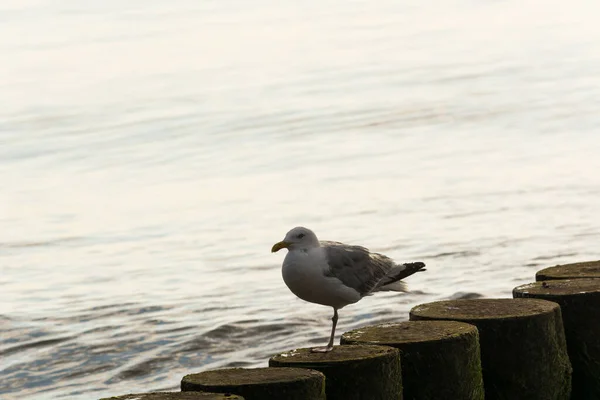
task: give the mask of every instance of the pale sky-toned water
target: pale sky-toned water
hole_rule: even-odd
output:
[[[600,212],[600,43],[599,6],[590,1],[541,1],[309,2],[293,5],[278,2],[106,1],[4,1],[0,6],[0,347],[0,398],[5,399],[88,399],[148,390],[176,389],[184,374],[225,366],[259,366],[276,352],[327,342],[331,310],[297,300],[282,283],[280,269],[283,253],[271,254],[269,248],[296,224],[312,228],[320,238],[364,245],[401,261],[425,261],[429,271],[407,279],[413,293],[376,295],[341,310],[338,333],[372,322],[406,319],[411,306],[465,292],[508,297],[513,287],[532,280],[537,269],[558,263],[598,259]]]

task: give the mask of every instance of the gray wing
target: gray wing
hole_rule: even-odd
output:
[[[389,257],[376,253],[370,253],[368,249],[360,246],[352,246],[337,242],[322,241],[321,245],[325,250],[329,266],[329,270],[325,275],[336,277],[347,286],[353,288],[363,296],[368,294],[387,280],[386,278],[388,274],[396,265]]]

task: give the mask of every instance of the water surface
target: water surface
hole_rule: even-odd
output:
[[[138,391],[176,389],[183,374],[227,366],[264,366],[270,354],[327,342],[331,310],[296,299],[281,282],[282,253],[270,254],[270,247],[295,225],[306,225],[322,238],[364,245],[401,261],[425,261],[429,272],[408,279],[412,293],[376,295],[341,310],[338,333],[369,323],[404,319],[413,305],[465,293],[509,297],[514,286],[531,281],[536,270],[557,263],[598,259],[600,171],[600,28],[597,21],[599,6],[590,1],[426,1],[422,2],[310,1],[295,5],[266,0],[250,3],[238,1],[95,1],[5,0],[0,7],[0,313],[0,396],[4,399],[89,399]]]

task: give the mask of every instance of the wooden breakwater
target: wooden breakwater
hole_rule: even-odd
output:
[[[485,399],[500,400],[591,400],[600,398],[600,261],[557,266],[538,271],[535,282],[513,288],[513,299],[465,299],[441,301],[417,305],[410,312],[408,321],[370,326],[343,333],[340,346],[328,353],[313,353],[306,349],[298,349],[274,355],[266,368],[231,368],[207,371],[186,375],[181,382],[181,392],[133,394],[109,398],[113,400],[187,400],[200,399],[229,400],[286,399],[293,400],[352,399],[385,400],[481,400]]]

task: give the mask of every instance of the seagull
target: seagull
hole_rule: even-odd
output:
[[[338,310],[349,304],[356,303],[364,297],[379,291],[407,291],[406,284],[400,280],[420,271],[424,271],[425,263],[419,262],[397,264],[387,256],[370,252],[368,248],[330,241],[319,241],[314,232],[304,227],[295,227],[288,232],[283,241],[274,244],[271,251],[274,253],[284,248],[289,249],[282,266],[282,275],[285,283],[295,296],[309,302],[333,307],[332,328],[328,346],[312,348],[311,352],[327,352],[332,351],[338,315]]]

